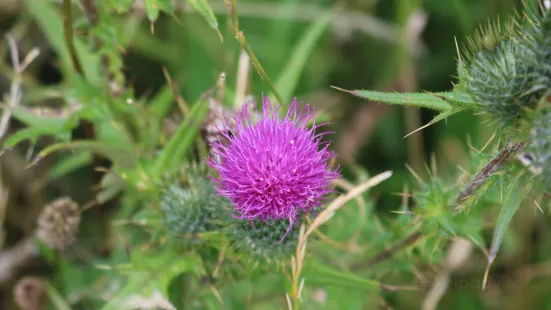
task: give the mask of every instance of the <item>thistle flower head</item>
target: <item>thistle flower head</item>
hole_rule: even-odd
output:
[[[328,150],[329,142],[321,142],[322,136],[328,133],[315,133],[316,129],[322,126],[315,124],[308,129],[307,124],[315,118],[315,112],[307,105],[297,112],[297,104],[296,99],[292,102],[284,118],[280,118],[278,109],[267,98],[263,98],[263,112],[258,114],[258,121],[253,121],[248,109],[242,109],[233,119],[236,124],[235,130],[225,136],[229,141],[228,145],[217,142],[213,143],[212,157],[206,162],[218,171],[219,176],[213,180],[216,189],[220,194],[229,198],[238,219],[269,221],[274,220],[289,220],[289,230],[293,223],[305,214],[318,208],[321,204],[324,196],[332,191],[329,183],[340,176],[336,170],[329,170],[327,161],[335,155]]]

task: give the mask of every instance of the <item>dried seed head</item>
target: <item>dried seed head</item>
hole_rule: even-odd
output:
[[[78,205],[68,197],[62,197],[46,205],[39,217],[38,221],[37,236],[40,240],[50,247],[57,250],[62,250],[74,241],[77,233],[80,222],[80,211]]]
[[[45,285],[43,281],[39,278],[30,276],[26,276],[19,280],[15,286],[13,292],[14,300],[17,306],[23,310],[32,310],[41,309],[45,301]]]
[[[213,98],[209,98],[209,108],[207,116],[205,120],[201,129],[203,136],[208,145],[218,140],[221,136],[223,138],[221,132],[231,132],[232,129],[235,128],[235,123],[230,117],[232,112],[227,109],[219,102]],[[225,122],[225,119],[231,120],[229,122]]]
[[[220,140],[226,146],[230,141],[224,136],[229,134],[237,129],[235,119],[232,117],[236,112],[224,107],[222,103],[213,98],[209,98],[209,111],[201,129],[201,133],[209,148],[211,144]],[[243,104],[250,113],[254,107],[254,101],[253,97],[249,95],[245,99]]]

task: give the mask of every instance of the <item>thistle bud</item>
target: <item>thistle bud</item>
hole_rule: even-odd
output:
[[[221,219],[225,217],[227,212],[224,208],[228,208],[228,201],[224,197],[218,196],[213,196],[216,192],[211,181],[205,176],[206,172],[206,168],[203,164],[187,163],[182,166],[179,176],[167,180],[161,192],[159,206],[164,216],[165,222],[164,226],[169,235],[177,239],[195,244],[200,242],[205,233],[214,232],[219,231],[223,223]]]
[[[530,157],[531,161],[530,165],[531,169],[543,182],[544,190],[548,190],[551,189],[551,106],[547,105],[537,110],[534,116],[532,124],[532,129],[530,133],[531,143],[530,150]]]

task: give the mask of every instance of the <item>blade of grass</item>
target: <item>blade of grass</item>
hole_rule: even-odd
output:
[[[213,10],[209,4],[207,0],[187,0],[188,4],[198,13],[203,17],[210,27],[216,31],[221,41],[223,41],[223,38],[219,30],[218,26],[218,22],[214,14]]]
[[[32,166],[45,157],[56,151],[64,149],[77,150],[81,150],[90,152],[101,155],[112,161],[114,165],[124,169],[132,169],[136,167],[138,163],[138,159],[134,153],[126,147],[104,143],[105,142],[81,140],[79,141],[73,141],[66,143],[59,143],[51,145],[42,150],[37,156],[28,166]]]
[[[47,283],[46,291],[49,299],[54,308],[58,310],[71,310],[71,308],[68,304],[54,287],[49,283]]]
[[[153,179],[158,179],[166,172],[177,168],[179,162],[181,162],[195,140],[196,136],[208,110],[208,104],[203,101],[198,101],[193,107],[188,115],[178,128],[159,155],[154,165],[153,174]]]
[[[298,41],[291,54],[291,57],[284,67],[280,75],[275,84],[275,88],[279,90],[283,101],[282,104],[286,104],[290,101],[297,86],[301,74],[318,41],[330,24],[333,18],[333,12],[328,12],[321,16],[309,27]]]
[[[358,276],[352,273],[344,271],[336,270],[330,267],[323,265],[316,261],[310,261],[305,264],[304,271],[304,278],[306,278],[308,282],[314,285],[359,288],[367,290],[374,290],[376,291],[381,289],[381,284],[375,280],[365,279]]]
[[[521,182],[518,176],[510,185],[508,189],[508,193],[504,199],[500,212],[498,216],[488,257],[488,263],[483,282],[483,290],[485,286],[489,270],[500,248],[506,232],[513,217],[520,205],[524,197],[524,193],[526,189],[525,183]]]
[[[168,113],[173,103],[174,98],[172,88],[168,85],[164,85],[150,101],[148,106],[148,110],[153,113],[160,119],[164,118]]]
[[[267,85],[280,104],[284,103],[284,101],[274,84],[267,74],[265,70],[254,53],[249,45],[243,32],[239,30],[238,18],[237,7],[237,0],[225,0],[225,3],[228,9],[232,22],[232,26],[235,38],[241,45],[242,49],[246,51],[250,58],[253,66],[261,78]]]

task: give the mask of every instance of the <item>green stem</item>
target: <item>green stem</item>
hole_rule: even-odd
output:
[[[66,44],[74,67],[76,71],[80,74],[84,73],[83,72],[81,65],[78,59],[73,39],[72,16],[72,4],[71,0],[63,0],[64,25],[64,35]]]
[[[231,16],[233,32],[235,37],[249,56],[253,65],[253,66],[262,79],[268,86],[280,104],[284,103],[281,95],[280,95],[271,79],[269,77],[256,56],[250,47],[244,35],[243,31],[239,31],[239,27],[237,9],[237,0],[224,0]]]
[[[244,35],[241,30],[236,36],[237,40],[240,42],[242,47],[247,53],[251,59],[253,66],[262,79],[268,86],[278,101],[280,103],[284,103],[282,97],[279,93],[275,87],[273,82],[269,77],[257,58],[248,44]]]
[[[237,12],[237,0],[224,0],[225,3],[227,7],[228,8],[232,23],[234,35],[238,33],[239,31],[239,24]]]
[[[57,310],[71,310],[71,308],[55,288],[49,283],[47,283],[47,294],[50,301]]]

